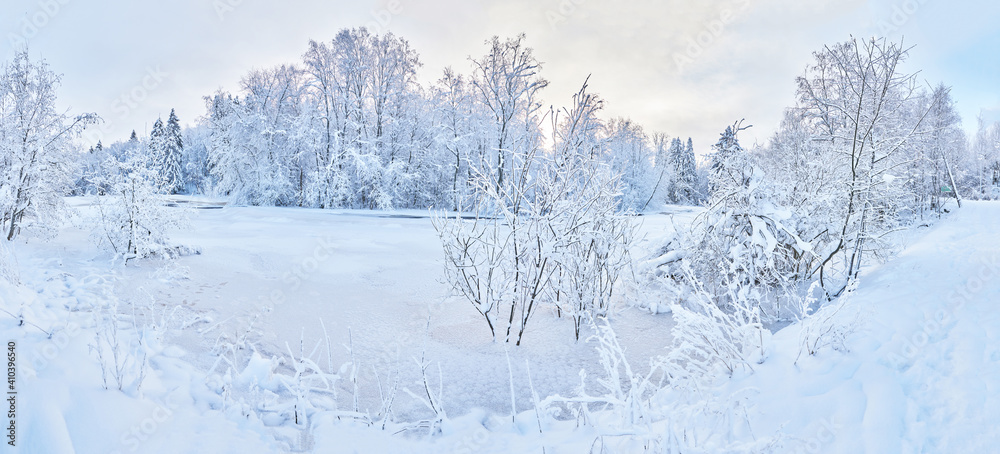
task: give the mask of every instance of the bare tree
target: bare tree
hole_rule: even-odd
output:
[[[599,98],[586,92],[586,84],[574,98],[574,107],[565,110],[562,122],[553,111],[555,152],[542,154],[536,146],[525,153],[513,153],[509,175],[518,177],[499,186],[491,172],[478,172],[475,177],[477,202],[475,219],[466,221],[460,215],[435,217],[435,224],[445,249],[446,277],[456,291],[470,301],[484,317],[495,339],[505,328],[504,341],[520,344],[529,320],[539,307],[547,305],[571,316],[578,339],[582,324],[594,317],[608,314],[620,274],[630,263],[627,249],[635,233],[631,218],[616,214],[618,182],[607,165],[594,158],[594,149],[600,124],[594,116],[601,106]]]
[[[815,54],[816,61],[798,81],[799,108],[813,131],[814,139],[822,142],[828,152],[840,157],[842,163],[839,167],[844,203],[838,210],[839,222],[821,235],[825,245],[820,250],[821,259],[810,271],[809,275],[818,274],[822,283],[830,267],[836,267],[847,280],[855,278],[868,255],[879,255],[885,233],[893,228],[900,195],[898,183],[893,175],[906,160],[902,153],[917,130],[926,112],[914,117],[909,107],[915,93],[914,76],[900,72],[899,66],[908,53],[902,45],[881,39],[852,40],[835,45]],[[829,294],[838,295],[848,284],[841,281]]]
[[[535,58],[532,49],[524,45],[525,35],[521,34],[516,37],[501,41],[496,35],[486,42],[490,49],[488,54],[473,62],[474,74],[473,83],[483,103],[492,114],[494,126],[495,162],[490,169],[497,187],[505,185],[505,179],[516,180],[518,176],[506,175],[516,164],[512,162],[512,153],[526,153],[532,146],[532,118],[541,106],[536,97],[539,91],[548,85],[548,81],[538,75],[541,65]]]

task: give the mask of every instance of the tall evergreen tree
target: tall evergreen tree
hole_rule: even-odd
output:
[[[169,116],[164,132],[163,142],[161,152],[159,166],[163,183],[163,190],[171,194],[176,194],[182,191],[184,187],[183,176],[183,141],[181,128],[177,117],[173,108]]]
[[[155,172],[159,191],[164,193],[175,194],[183,190],[183,171],[182,167],[183,151],[183,144],[179,122],[173,109],[165,125],[160,118],[154,124],[150,135],[149,152],[149,161],[151,169]]]
[[[668,154],[671,163],[674,167],[674,172],[676,176],[672,186],[670,196],[674,203],[683,204],[693,204],[697,202],[697,171],[695,163],[692,140],[689,137],[686,147],[679,138],[675,138],[671,143]]]
[[[166,131],[162,119],[158,118],[154,124],[150,133],[148,148],[148,164],[157,176],[162,176],[161,166],[162,158],[165,153],[166,143]]]
[[[714,153],[710,156],[709,197],[713,199],[723,196],[725,192],[749,185],[752,169],[748,168],[745,156],[745,151],[739,143],[737,137],[737,133],[749,127],[742,126],[742,121],[726,128],[719,140],[713,147]]]
[[[692,204],[698,203],[698,177],[692,138],[689,137],[678,164],[677,172],[685,187],[685,203]]]

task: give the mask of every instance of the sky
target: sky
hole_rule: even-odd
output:
[[[823,46],[856,37],[883,36],[912,46],[904,71],[918,72],[920,83],[950,85],[966,131],[974,132],[979,115],[989,122],[1000,121],[1000,2],[963,0],[723,0],[719,1],[503,0],[284,0],[4,0],[0,10],[0,39],[4,39],[2,61],[10,61],[17,47],[26,44],[33,58],[44,58],[53,70],[63,75],[58,104],[72,114],[97,112],[105,124],[88,132],[88,141],[125,139],[132,130],[147,135],[154,121],[175,109],[183,124],[192,125],[206,112],[203,97],[222,89],[234,91],[247,70],[300,61],[309,40],[330,41],[341,28],[364,26],[379,32],[389,31],[408,40],[423,62],[418,76],[425,85],[439,78],[445,66],[469,74],[469,59],[486,53],[485,40],[494,35],[505,37],[525,33],[551,85],[541,94],[547,104],[563,106],[590,74],[590,88],[606,99],[605,117],[627,116],[651,132],[664,132],[674,137],[693,137],[696,151],[703,155],[725,127],[741,119],[754,126],[740,135],[744,145],[764,142],[775,131],[785,108],[794,105],[795,79]]]

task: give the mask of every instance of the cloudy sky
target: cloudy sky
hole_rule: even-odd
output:
[[[99,132],[106,142],[125,137],[133,129],[146,133],[155,119],[176,108],[183,123],[190,124],[205,112],[202,97],[222,88],[232,91],[247,69],[299,61],[309,39],[330,40],[340,28],[361,26],[390,31],[407,39],[422,57],[421,80],[433,82],[447,65],[468,73],[468,57],[486,53],[484,41],[492,35],[511,36],[524,31],[551,84],[543,95],[548,104],[563,105],[590,73],[592,89],[607,99],[606,116],[628,116],[653,131],[694,138],[697,152],[704,153],[726,125],[743,118],[755,127],[745,133],[744,143],[767,140],[785,108],[794,103],[794,77],[802,72],[815,50],[850,37],[887,36],[913,46],[905,71],[919,71],[921,81],[951,85],[967,130],[974,130],[979,114],[991,121],[1000,120],[1000,2],[989,0],[724,0],[718,1],[504,0],[284,0],[4,0],[0,10],[0,37],[6,40],[2,59],[9,60],[18,44],[26,41],[33,57],[42,57],[64,78],[59,102],[73,113],[96,111],[107,121]]]

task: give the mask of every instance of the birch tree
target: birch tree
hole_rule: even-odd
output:
[[[32,61],[26,51],[18,51],[11,62],[5,63],[0,80],[0,227],[6,240],[13,240],[24,228],[35,227],[37,232],[47,232],[56,226],[64,207],[63,197],[73,183],[76,172],[73,139],[78,137],[86,126],[98,121],[96,114],[87,114],[71,117],[55,109],[56,93],[62,78],[51,71],[45,61]]]
[[[848,286],[846,281],[855,278],[867,259],[884,257],[885,235],[899,225],[897,216],[902,196],[900,173],[906,158],[903,154],[927,112],[914,115],[909,107],[915,93],[914,75],[901,72],[900,67],[908,52],[901,44],[875,38],[866,40],[855,39],[826,48],[815,54],[815,61],[797,81],[799,108],[813,135],[813,139],[822,142],[824,152],[837,156],[838,184],[828,189],[841,192],[843,202],[832,215],[831,223],[818,239],[822,244],[818,251],[822,258],[810,271],[810,275],[817,275],[829,295],[837,296]],[[831,272],[843,277],[836,284],[826,279]]]

